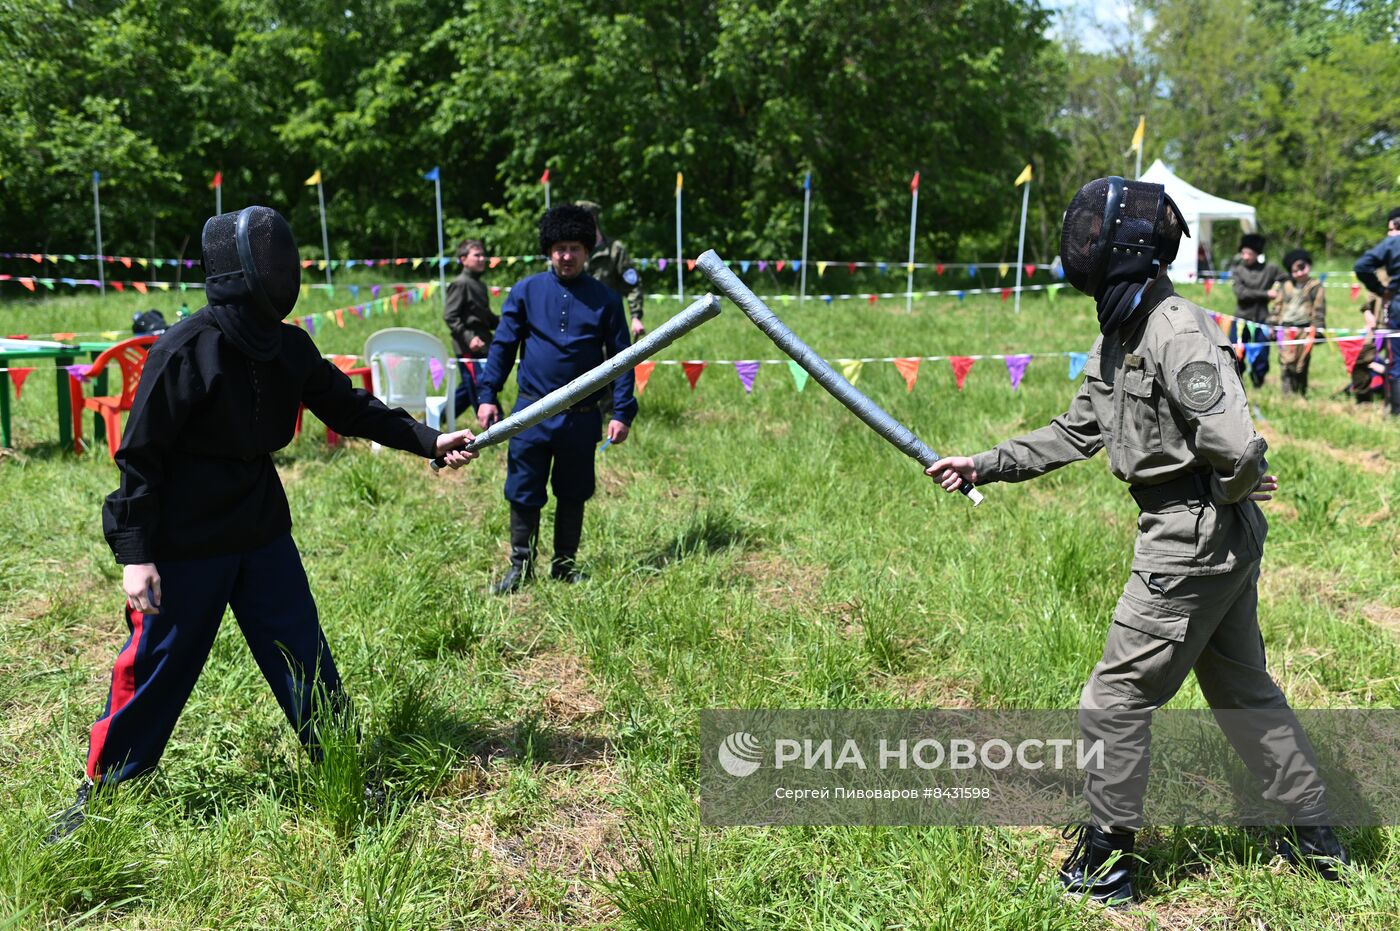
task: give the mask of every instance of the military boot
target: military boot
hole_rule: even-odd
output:
[[[524,507],[512,504],[510,514],[510,536],[511,546],[510,567],[493,589],[495,594],[509,594],[517,591],[532,577],[540,517],[540,509]]]
[[[551,568],[551,578],[572,584],[581,581],[585,577],[576,569],[576,558],[582,530],[585,505],[584,501],[570,501],[558,500],[556,508],[554,530],[554,544]]]
[[[1108,832],[1091,825],[1079,824],[1068,827],[1062,835],[1065,839],[1076,839],[1076,846],[1059,871],[1059,876],[1068,896],[1089,896],[1095,900],[1111,906],[1131,904],[1136,901],[1132,884],[1134,865],[1133,853],[1135,832]]]
[[[1287,861],[1296,867],[1309,867],[1329,881],[1341,881],[1338,867],[1348,865],[1349,861],[1346,851],[1331,826],[1311,826],[1299,825],[1286,828],[1277,845],[1277,852]]]
[[[74,803],[67,809],[54,816],[50,833],[46,837],[44,843],[48,845],[54,844],[64,839],[84,823],[86,815],[86,807],[93,788],[93,783],[85,780],[77,790]]]

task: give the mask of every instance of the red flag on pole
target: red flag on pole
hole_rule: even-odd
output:
[[[546,168],[543,173],[541,177],[539,182],[541,185],[545,185],[549,183],[550,179],[550,173],[548,168]]]
[[[917,192],[919,185],[920,177],[920,173],[916,170],[911,182],[911,192]]]
[[[216,171],[210,186],[212,189],[221,187],[222,183],[222,171]]]

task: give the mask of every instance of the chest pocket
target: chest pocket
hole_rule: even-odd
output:
[[[1162,431],[1159,419],[1158,390],[1156,385],[1154,369],[1142,368],[1124,368],[1119,376],[1121,387],[1121,413],[1118,419],[1120,440],[1123,446],[1146,452],[1160,452],[1163,448]]]

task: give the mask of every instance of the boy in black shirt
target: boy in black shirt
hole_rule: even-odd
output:
[[[130,637],[117,658],[106,708],[91,730],[86,778],[74,805],[58,818],[49,840],[58,840],[80,825],[92,783],[114,784],[154,768],[207,658],[225,608],[231,606],[260,668],[303,744],[313,745],[310,727],[316,689],[335,695],[341,685],[290,530],[290,511],[270,454],[291,442],[298,407],[303,402],[334,431],[461,466],[476,456],[461,449],[473,436],[468,430],[443,435],[353,386],[344,373],[322,357],[307,333],[282,322],[294,307],[300,288],[300,259],[291,230],[279,213],[262,206],[210,218],[202,237],[208,308],[172,329],[151,348],[116,459],[121,483],[102,508],[104,534],[123,570]]]

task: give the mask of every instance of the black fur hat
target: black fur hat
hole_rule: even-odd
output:
[[[562,241],[576,241],[582,243],[586,249],[591,249],[596,242],[597,226],[594,217],[587,209],[575,204],[565,204],[551,209],[542,216],[539,225],[539,247],[542,254],[548,255],[553,245]]]
[[[1313,264],[1313,258],[1307,250],[1301,249],[1293,249],[1283,256],[1283,267],[1285,271],[1291,271],[1294,264],[1299,261],[1303,261],[1310,266]]]
[[[1239,248],[1241,249],[1250,248],[1257,252],[1263,252],[1266,242],[1265,237],[1257,233],[1246,233],[1241,238]]]

